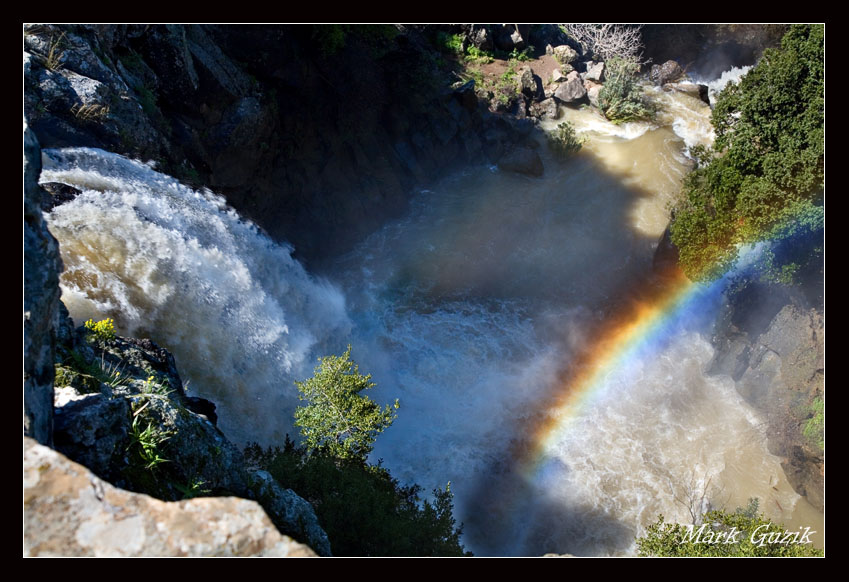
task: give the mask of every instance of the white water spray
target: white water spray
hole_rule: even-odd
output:
[[[182,375],[190,380],[189,392],[213,399],[220,407],[221,426],[234,441],[277,441],[291,430],[291,420],[298,394],[293,382],[311,375],[314,359],[329,349],[328,340],[347,336],[350,328],[343,295],[329,283],[310,276],[291,256],[291,248],[275,243],[241,218],[217,196],[193,190],[143,164],[99,150],[75,149],[46,152],[42,181],[61,181],[84,191],[72,202],[57,207],[48,217],[49,228],[60,241],[65,270],[61,280],[62,298],[78,325],[87,318],[112,317],[123,335],[150,337],[173,352]]]

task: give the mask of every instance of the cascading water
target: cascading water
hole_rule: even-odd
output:
[[[49,151],[42,180],[71,183],[85,192],[49,215],[49,226],[60,241],[67,272],[62,277],[63,299],[76,321],[112,316],[125,334],[149,336],[174,352],[190,391],[212,399],[221,407],[221,426],[234,441],[280,442],[290,426],[297,393],[292,381],[310,376],[316,357],[353,347],[353,357],[379,384],[371,397],[384,402],[401,399],[397,422],[378,439],[372,458],[382,458],[395,477],[431,488],[452,481],[458,521],[466,522],[465,545],[479,554],[536,555],[548,552],[600,555],[633,552],[634,537],[660,514],[685,524],[704,501],[734,507],[758,496],[765,513],[788,524],[816,525],[818,517],[788,485],[777,458],[768,452],[760,419],[737,394],[730,378],[703,375],[713,350],[703,337],[715,313],[720,287],[702,289],[677,281],[635,307],[632,300],[659,283],[650,276],[653,248],[668,219],[667,208],[689,166],[684,147],[711,141],[708,107],[689,95],[657,93],[653,97],[663,109],[656,124],[613,126],[589,111],[569,110],[568,117],[588,140],[581,155],[562,162],[541,149],[547,174],[539,180],[478,167],[447,179],[414,197],[408,217],[385,227],[325,269],[333,284],[308,275],[285,247],[274,243],[208,193],[195,192],[137,162],[95,150]]]
[[[220,407],[221,428],[235,441],[280,440],[289,432],[298,394],[292,382],[311,374],[314,352],[337,348],[328,340],[350,333],[343,295],[329,283],[312,277],[291,256],[291,248],[273,242],[225,205],[223,199],[206,192],[196,192],[142,164],[97,149],[46,150],[42,181],[61,181],[84,190],[74,201],[56,208],[48,217],[50,229],[60,242],[65,269],[62,278],[62,299],[77,323],[111,314],[123,334],[156,339],[175,353],[181,374],[190,381],[189,390],[214,400]]]

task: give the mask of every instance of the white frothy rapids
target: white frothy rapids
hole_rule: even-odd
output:
[[[123,333],[150,337],[173,351],[191,392],[212,398],[220,407],[222,429],[235,441],[280,442],[290,428],[297,395],[293,382],[310,376],[317,356],[341,352],[350,341],[355,361],[379,384],[371,396],[380,403],[401,399],[398,419],[377,441],[372,461],[382,458],[395,477],[431,489],[452,482],[458,520],[466,524],[465,544],[476,553],[525,556],[551,552],[595,555],[631,553],[635,536],[660,514],[687,523],[693,496],[733,508],[757,495],[768,515],[793,523],[804,504],[786,483],[778,460],[767,452],[760,418],[737,396],[730,379],[703,375],[712,350],[696,329],[684,329],[653,361],[634,362],[610,378],[605,394],[548,444],[544,467],[530,479],[518,472],[509,453],[521,418],[550,390],[564,364],[617,296],[629,293],[629,282],[650,268],[653,247],[668,218],[665,207],[689,167],[683,152],[689,143],[674,119],[687,119],[699,128],[707,111],[688,102],[654,124],[613,125],[584,110],[566,113],[588,140],[579,156],[561,163],[540,148],[547,174],[540,180],[480,168],[446,180],[414,199],[409,217],[381,229],[329,271],[339,287],[307,274],[286,246],[271,241],[212,194],[193,191],[142,164],[100,151],[82,149],[51,152],[41,181],[62,181],[85,191],[77,199],[54,210],[47,220],[61,245],[66,271],[62,278],[63,299],[77,321],[112,316]]]
[[[329,283],[312,277],[291,256],[291,248],[275,243],[226,206],[221,197],[193,190],[143,164],[103,151],[85,148],[46,152],[42,181],[61,181],[84,191],[74,201],[57,207],[48,217],[49,227],[60,242],[65,271],[61,277],[62,299],[78,325],[89,318],[113,317],[121,334],[151,338],[173,352],[190,393],[208,397],[218,404],[221,427],[238,443],[253,439],[275,443],[291,430],[291,420],[298,394],[293,382],[309,376],[316,356],[325,354],[328,339],[347,335],[350,328],[343,295]]]

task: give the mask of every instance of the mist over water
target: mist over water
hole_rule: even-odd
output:
[[[41,181],[61,181],[85,190],[76,200],[56,208],[47,219],[64,253],[63,299],[78,324],[90,317],[113,317],[122,334],[149,336],[174,352],[189,392],[213,399],[219,405],[222,430],[237,442],[279,443],[291,427],[297,395],[293,382],[310,376],[317,357],[353,347],[352,357],[378,382],[370,397],[382,402],[401,401],[396,424],[379,437],[371,460],[381,459],[396,478],[431,489],[451,483],[458,521],[464,522],[466,547],[481,555],[540,555],[547,552],[599,555],[631,553],[635,536],[660,514],[687,524],[694,498],[734,508],[757,496],[767,514],[793,524],[804,504],[787,483],[777,458],[768,453],[761,420],[737,394],[730,378],[703,375],[713,351],[705,337],[716,303],[707,302],[698,317],[680,319],[662,341],[609,373],[580,411],[545,439],[541,460],[529,469],[515,453],[530,441],[526,431],[588,337],[650,277],[654,247],[668,220],[667,206],[690,167],[685,147],[710,142],[709,107],[684,94],[655,94],[664,111],[655,124],[613,125],[585,110],[569,110],[567,117],[587,140],[581,154],[561,162],[540,145],[546,176],[534,179],[480,166],[449,177],[414,196],[408,216],[379,230],[352,252],[325,265],[323,279],[307,273],[284,245],[275,244],[209,193],[195,192],[137,162],[92,149],[50,152]]]

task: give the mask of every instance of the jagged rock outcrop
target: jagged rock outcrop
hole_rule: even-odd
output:
[[[717,350],[708,372],[730,375],[734,379],[738,392],[766,418],[769,450],[783,459],[782,465],[791,485],[815,507],[822,510],[824,501],[824,463],[822,406],[824,397],[824,322],[820,305],[812,304],[800,290],[800,286],[790,287],[745,279],[728,293],[714,332],[713,342]]]
[[[567,81],[561,84],[554,93],[555,98],[564,103],[575,103],[585,98],[587,94],[586,89],[578,73],[574,71],[567,76]]]
[[[73,462],[55,451],[26,438],[24,462],[24,553],[28,556],[207,556],[316,556],[309,547],[279,533],[257,502],[231,497],[203,498],[182,501],[164,502],[145,495],[121,490],[98,478],[83,466]]]
[[[259,500],[276,526],[282,531],[307,543],[320,555],[330,555],[331,548],[310,504],[291,491],[266,482],[263,476],[246,466],[242,453],[213,424],[208,417],[191,410],[201,404],[186,397],[174,360],[170,353],[148,340],[100,337],[80,326],[71,336],[71,342],[60,346],[56,380],[55,419],[55,443],[58,450],[118,487],[168,500],[177,500],[199,494],[232,495]]]
[[[24,375],[24,434],[44,444],[52,444],[54,358],[55,336],[59,321],[60,294],[58,285],[59,275],[63,268],[57,241],[48,230],[41,213],[41,198],[46,195],[37,184],[41,169],[40,148],[35,136],[25,123],[24,128]]]
[[[685,75],[683,68],[674,60],[669,60],[661,65],[653,65],[650,71],[649,78],[654,84],[659,86],[668,83],[676,81]]]

